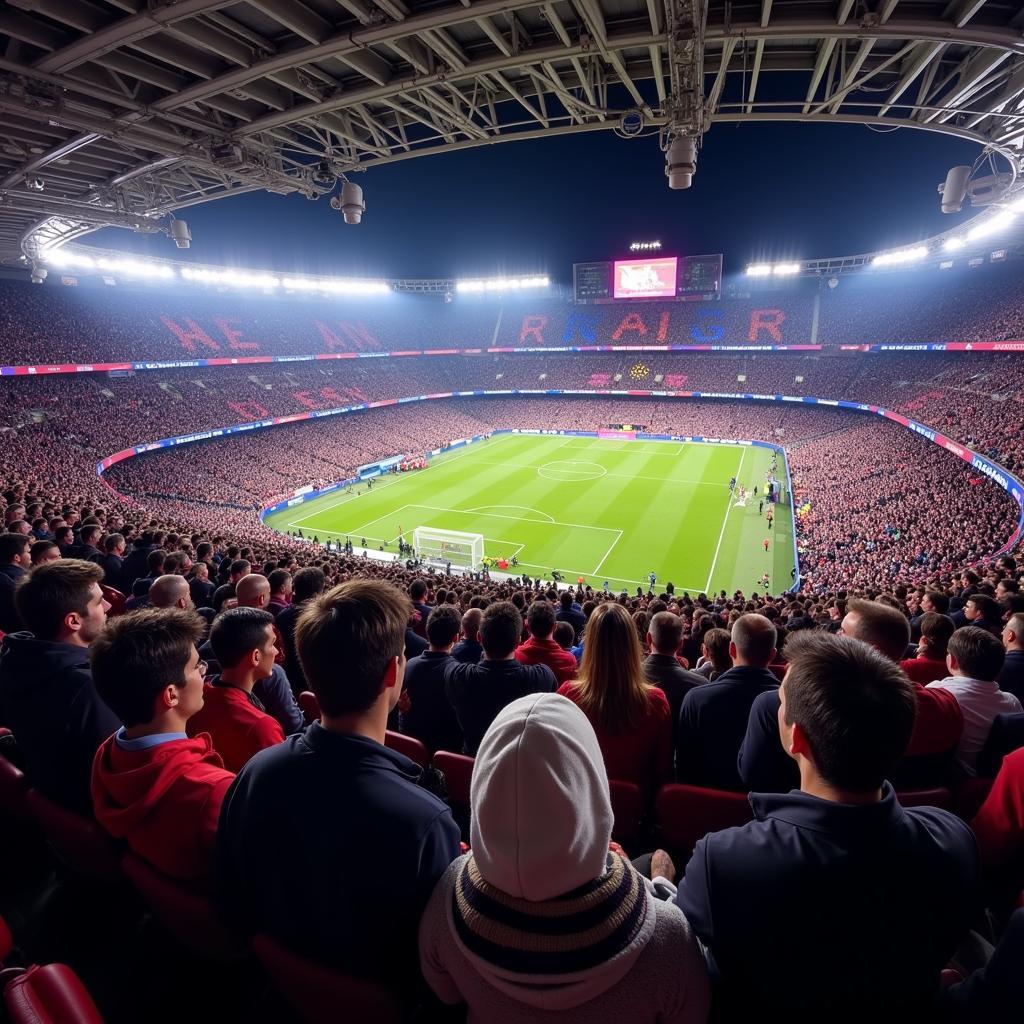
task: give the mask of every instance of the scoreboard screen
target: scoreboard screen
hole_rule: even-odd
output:
[[[614,261],[614,295],[615,299],[626,298],[674,298],[676,294],[677,257],[660,257],[643,260]]]
[[[576,302],[593,302],[610,301],[612,297],[612,263],[608,261],[599,262],[583,263],[574,264],[574,294]]]
[[[722,254],[681,257],[679,263],[678,295],[703,295],[720,293],[722,277]]]

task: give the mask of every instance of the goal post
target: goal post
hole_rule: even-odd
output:
[[[413,533],[413,548],[417,556],[424,562],[450,563],[454,566],[473,570],[481,565],[484,557],[484,539],[482,535],[424,527],[417,527]]]

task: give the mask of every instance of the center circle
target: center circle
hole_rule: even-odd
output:
[[[549,480],[564,482],[577,482],[597,479],[607,474],[607,469],[599,464],[593,462],[557,460],[543,464],[537,470],[538,475]]]

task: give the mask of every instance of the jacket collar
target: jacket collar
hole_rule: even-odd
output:
[[[731,684],[771,686],[779,686],[779,680],[769,669],[750,666],[734,666],[720,674],[714,681],[715,685],[722,684]]]
[[[751,793],[748,798],[757,820],[776,819],[798,827],[839,836],[860,836],[885,832],[900,824],[905,814],[890,783],[884,782],[881,802],[864,805],[839,804],[795,790],[785,794]]]
[[[325,729],[318,721],[308,725],[301,735],[302,742],[315,752],[344,759],[371,762],[382,768],[392,768],[413,782],[418,779],[422,771],[419,765],[404,755],[367,737],[356,734],[340,733]]]

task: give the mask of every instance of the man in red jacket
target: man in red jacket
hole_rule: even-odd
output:
[[[223,612],[214,620],[210,633],[210,645],[221,667],[220,675],[212,677],[205,688],[203,705],[188,722],[187,731],[190,737],[207,731],[212,738],[214,749],[220,754],[229,770],[237,773],[256,752],[284,741],[284,732],[278,721],[267,713],[262,703],[252,692],[256,682],[272,675],[277,654],[273,617],[269,612],[249,607],[236,607]]]
[[[548,666],[554,674],[559,685],[574,678],[577,670],[576,660],[572,654],[562,648],[553,638],[556,619],[555,607],[546,600],[539,600],[530,605],[527,614],[527,623],[530,634],[529,639],[515,650],[515,659],[525,665],[543,664]]]
[[[186,722],[203,704],[205,662],[201,661],[195,646],[203,633],[203,620],[192,611],[177,609],[145,609],[110,620],[91,648],[92,681],[104,701],[125,724],[99,747],[94,761],[91,790],[97,821],[116,838],[126,840],[133,851],[164,873],[182,879],[202,878],[210,873],[220,807],[234,775],[225,769],[206,732],[189,739],[185,732]]]

